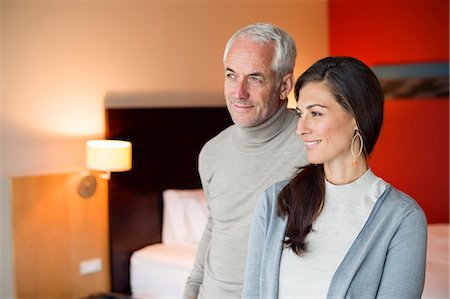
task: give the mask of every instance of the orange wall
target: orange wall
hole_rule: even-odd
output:
[[[445,0],[407,0],[382,1],[330,0],[329,8],[330,55],[342,55],[355,56],[371,66],[378,64],[408,63],[449,61],[449,2]],[[415,198],[426,212],[429,223],[449,221],[449,99],[436,100],[424,99],[409,99],[395,100],[387,99],[385,106],[385,123],[379,141],[374,151],[371,163],[374,172],[398,188]]]
[[[2,167],[5,176],[27,176],[70,172],[83,168],[85,140],[104,137],[104,99],[106,94],[117,92],[177,92],[181,94],[223,92],[223,68],[222,61],[223,49],[227,40],[235,30],[247,24],[255,22],[272,22],[287,30],[297,42],[299,52],[295,72],[296,76],[316,60],[328,54],[327,2],[323,1],[281,1],[275,0],[255,2],[251,1],[175,1],[2,1],[3,13],[0,18],[2,41],[2,56],[1,73],[3,80],[1,106],[7,113],[1,115],[2,136],[0,141],[5,159]],[[224,104],[223,97],[210,98],[211,105]]]

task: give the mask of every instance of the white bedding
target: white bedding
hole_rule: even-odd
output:
[[[425,286],[422,298],[427,299],[448,299],[449,297],[449,224],[432,224],[428,226],[427,262],[426,265],[426,273]]]
[[[177,245],[155,244],[143,248],[133,253],[131,257],[130,272],[130,281],[133,298],[145,299],[166,298],[181,298],[186,280],[191,271],[196,254],[196,246],[182,245]]]
[[[151,245],[133,252],[130,261],[130,282],[132,297],[138,299],[175,298],[181,298],[186,280],[190,273],[196,256],[196,250],[207,220],[207,203],[202,189],[180,190],[170,189],[163,192],[163,216],[162,243]]]
[[[195,259],[197,246],[207,217],[206,203],[202,190],[168,190],[163,193],[164,206],[163,223],[163,243],[151,245],[136,251],[132,255],[130,263],[130,280],[132,296],[137,299],[181,298],[186,280],[190,273]],[[449,224],[431,224],[428,228],[428,240],[426,274],[425,286],[422,299],[449,299]]]

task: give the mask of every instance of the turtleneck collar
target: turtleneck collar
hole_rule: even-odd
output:
[[[288,125],[293,119],[295,114],[291,112],[291,114],[287,108],[287,102],[270,118],[264,122],[256,126],[250,127],[241,127],[235,124],[235,128],[232,134],[232,139],[233,145],[237,147],[239,150],[244,151],[259,149],[270,140],[280,134]],[[291,133],[295,135],[295,132]]]

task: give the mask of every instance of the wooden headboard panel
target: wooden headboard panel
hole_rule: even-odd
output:
[[[182,189],[198,188],[201,186],[197,169],[197,156],[204,143],[232,123],[226,107],[203,107],[181,108],[173,107],[169,108],[106,108],[107,139],[131,140],[133,148],[133,166],[130,171],[121,173],[112,173],[109,185],[109,212],[111,279],[112,292],[130,293],[129,278],[129,262],[132,252],[149,244],[161,242],[162,212],[162,191],[169,188]]]

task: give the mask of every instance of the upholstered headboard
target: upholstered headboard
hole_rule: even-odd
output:
[[[111,277],[112,292],[130,293],[129,276],[129,260],[132,252],[147,245],[160,242],[161,238],[162,214],[162,192],[167,189],[188,189],[201,187],[197,169],[197,157],[200,150],[206,141],[231,124],[231,120],[225,106],[212,107],[196,105],[196,107],[177,107],[173,103],[165,107],[151,107],[152,97],[148,96],[145,105],[141,100],[137,106],[135,101],[127,107],[126,102],[118,106],[115,98],[106,105],[106,117],[107,139],[131,140],[133,148],[133,166],[130,171],[121,173],[112,173],[109,185],[109,214]]]

